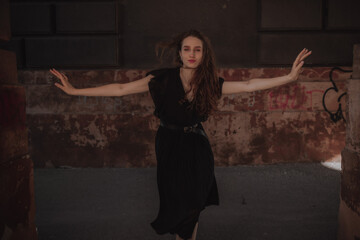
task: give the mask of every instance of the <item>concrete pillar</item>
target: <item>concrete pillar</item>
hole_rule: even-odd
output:
[[[353,71],[352,78],[348,80],[347,85],[348,92],[347,111],[346,142],[345,148],[342,152],[342,162],[341,185],[341,198],[339,212],[339,223],[338,240],[353,240],[360,239],[360,44],[356,44],[354,47],[354,52]]]
[[[17,77],[16,57],[14,53],[0,49],[0,240],[33,240],[37,239],[35,220],[34,186],[33,179],[33,164],[28,153],[28,137],[26,125],[25,100],[25,89],[18,84]],[[0,41],[9,41],[10,37],[9,6],[8,0],[0,0]]]

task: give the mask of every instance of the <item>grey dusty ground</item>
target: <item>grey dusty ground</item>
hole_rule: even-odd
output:
[[[278,165],[256,166],[218,167],[215,170],[220,196],[220,206],[209,206],[200,215],[198,234],[198,240],[254,240],[258,239],[279,240],[336,240],[340,182],[340,173],[317,164],[311,163],[299,163]],[[158,194],[156,184],[156,168],[136,169],[35,169],[34,175],[35,181],[36,221],[40,240],[136,240],[140,239],[151,240],[168,240],[176,238],[169,234],[161,236],[156,234],[150,226],[150,222],[156,217],[158,209]]]

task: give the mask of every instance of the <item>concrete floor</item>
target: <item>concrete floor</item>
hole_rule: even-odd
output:
[[[323,167],[321,164],[298,163],[288,164],[258,166],[217,167],[215,171],[220,195],[220,206],[211,206],[206,208],[200,216],[197,240],[254,240],[258,239],[279,240],[336,240],[340,184],[340,172]],[[35,169],[34,173],[35,185],[36,221],[40,240],[136,240],[140,239],[151,240],[165,240],[176,239],[171,235],[157,235],[150,226],[150,222],[156,217],[158,208],[158,196],[156,184],[156,168],[136,169]]]

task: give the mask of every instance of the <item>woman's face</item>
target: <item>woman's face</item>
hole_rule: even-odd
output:
[[[190,36],[183,39],[182,44],[181,50],[179,52],[180,57],[183,63],[183,67],[185,68],[189,68],[194,69],[198,67],[202,60],[203,50],[203,45],[201,40],[195,37],[191,36]]]

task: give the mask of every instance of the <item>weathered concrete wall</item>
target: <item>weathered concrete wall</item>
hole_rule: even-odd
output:
[[[40,1],[17,0],[11,2],[11,13],[13,38],[8,47],[16,51],[18,60],[18,67],[22,69],[33,69],[53,67],[78,69],[101,68],[152,68],[156,59],[153,46],[159,41],[165,40],[175,34],[192,28],[200,30],[210,38],[213,44],[219,65],[223,67],[258,67],[292,63],[294,57],[304,47],[311,49],[315,54],[308,59],[307,63],[325,66],[352,66],[352,45],[360,41],[359,26],[359,17],[360,1],[352,0],[309,0],[295,1],[273,0],[209,0],[205,1],[179,0],[166,1],[162,0],[133,0],[117,0],[65,1],[64,0]]]
[[[341,200],[339,212],[339,231],[338,240],[347,240],[360,239],[360,44],[354,45],[354,71],[351,79],[347,80],[348,90],[348,99],[347,104],[348,122],[346,126],[346,145],[342,153],[341,193]]]
[[[61,166],[84,167],[146,167],[155,165],[154,138],[159,122],[152,114],[154,109],[150,95],[146,93],[122,97],[88,97],[68,96],[53,85],[55,79],[46,71],[19,71],[19,78],[26,88],[27,100],[27,113],[30,149],[36,167],[57,167]],[[258,164],[305,161],[310,162],[324,161],[339,155],[345,144],[345,125],[342,120],[334,124],[322,106],[322,98],[325,90],[332,86],[328,77],[330,68],[305,68],[298,82],[264,91],[223,96],[219,104],[219,109],[204,125],[210,139],[216,159],[214,163],[218,166],[226,166],[242,164]],[[146,70],[77,70],[65,72],[75,87],[86,87],[107,83],[132,81],[144,77]],[[219,74],[229,81],[239,81],[259,77],[272,77],[287,74],[290,69],[276,68],[256,68],[252,69],[221,69]],[[330,91],[326,98],[327,107],[331,110],[336,110],[338,106],[337,98],[345,91],[345,79],[349,78],[350,74],[334,72],[334,79],[341,92]]]
[[[18,84],[15,53],[0,49],[0,240],[33,240],[37,239],[35,223],[34,188],[33,179],[33,164],[28,153],[28,136],[26,127],[25,98],[25,88]],[[9,8],[9,2],[6,0],[0,0],[0,40],[8,41],[10,37]]]

